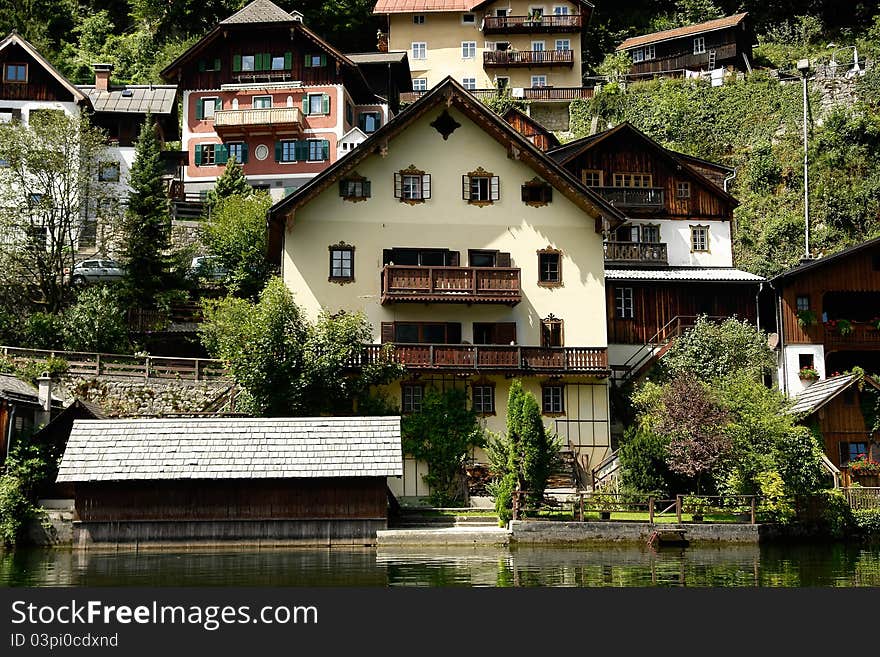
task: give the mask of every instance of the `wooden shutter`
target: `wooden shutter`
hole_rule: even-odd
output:
[[[227,164],[228,160],[228,146],[224,144],[216,144],[215,147],[215,165],[223,165]]]
[[[398,171],[394,175],[394,194],[395,198],[402,198],[402,176]]]
[[[223,108],[223,102],[222,98],[218,97],[215,100],[215,112],[217,111],[221,111]]]
[[[339,182],[339,197],[347,197],[347,180],[342,178]]]
[[[511,254],[508,252],[496,252],[495,267],[502,267],[507,268],[511,267]]]
[[[308,94],[305,94],[302,99],[302,111],[304,116],[309,116],[309,101]]]
[[[284,57],[284,66],[285,70],[292,70],[292,52],[285,52]]]
[[[362,182],[363,186],[363,192],[365,197],[371,197],[371,181],[367,180],[366,180]]]
[[[541,189],[541,199],[546,203],[552,202],[552,187],[548,184],[544,184]]]
[[[394,341],[394,322],[381,322],[381,340],[382,344],[392,342]]]
[[[320,64],[322,67],[326,66],[327,62],[326,58],[326,54],[321,54],[320,59]]]
[[[470,177],[466,175],[462,175],[462,200],[470,200]]]
[[[311,67],[311,57],[307,52],[304,56],[304,66],[307,68]]]
[[[206,71],[206,61],[202,59],[203,60],[199,60],[198,64],[198,68],[199,72],[203,72]]]
[[[431,174],[423,174],[422,179],[422,199],[431,199]]]
[[[462,340],[462,332],[461,323],[451,322],[446,324],[446,340],[448,344],[460,344]]]
[[[242,143],[241,148],[241,164],[246,164],[248,161],[248,143]]]
[[[498,201],[500,196],[500,180],[498,176],[492,176],[490,179],[490,200],[494,201]]]
[[[393,262],[393,249],[383,249],[383,266]]]
[[[233,57],[233,72],[241,72],[241,64],[242,58],[240,54],[234,54]]]
[[[322,94],[322,113],[326,115],[330,114],[330,96],[327,94]]]
[[[203,99],[200,98],[196,100],[196,120],[204,120],[204,106]]]
[[[322,150],[322,159],[328,162],[329,158],[329,144],[330,144],[329,140],[322,140],[321,146]]]
[[[501,322],[494,325],[494,336],[496,344],[503,344],[508,345],[516,342],[516,322]]]
[[[202,148],[202,144],[196,144],[194,154],[195,166],[201,166],[203,158]]]
[[[275,141],[275,162],[282,162],[282,150],[283,146],[281,141]]]
[[[222,67],[221,59],[220,58],[216,58],[215,57],[213,70],[216,71],[220,71]]]

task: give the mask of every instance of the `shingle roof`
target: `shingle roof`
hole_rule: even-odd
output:
[[[0,373],[0,395],[7,394],[17,395],[15,396],[32,398],[35,400],[39,397],[37,388],[25,381],[13,375],[4,373]]]
[[[177,89],[176,85],[139,85],[110,90],[106,92],[97,90],[94,85],[78,85],[79,89],[86,94],[96,112],[135,113],[169,114],[173,111]]]
[[[805,413],[809,415],[815,412],[853,384],[857,382],[857,376],[853,374],[847,374],[828,378],[814,382],[796,395],[794,405],[789,408],[787,412],[791,414],[798,414]]]
[[[673,281],[761,282],[766,281],[763,277],[744,271],[733,268],[721,267],[710,267],[704,268],[692,267],[684,268],[632,269],[616,269],[606,268],[605,275],[606,280],[623,280],[646,281],[664,280]]]
[[[670,40],[736,26],[746,18],[749,13],[741,13],[736,15],[712,20],[698,24],[643,35],[627,39],[616,48],[617,51],[626,50],[643,45]]]
[[[773,281],[789,278],[836,261],[842,259],[866,249],[870,249],[876,247],[880,247],[880,236],[866,241],[843,249],[835,253],[803,262],[800,264],[773,277]]]
[[[378,0],[373,13],[378,14],[406,13],[417,12],[440,12],[469,11],[480,3],[474,0]]]
[[[240,479],[402,476],[402,453],[399,416],[378,417],[256,418],[86,420],[75,421],[59,470],[57,482],[195,479]]]
[[[293,16],[269,0],[254,0],[237,12],[220,22],[220,24],[236,24],[257,23],[288,22],[294,20]]]

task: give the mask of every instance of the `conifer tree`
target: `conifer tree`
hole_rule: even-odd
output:
[[[225,170],[215,184],[214,188],[208,192],[205,205],[205,212],[209,217],[220,201],[233,196],[249,196],[253,191],[244,174],[242,165],[237,163],[235,157],[233,156],[228,159]]]

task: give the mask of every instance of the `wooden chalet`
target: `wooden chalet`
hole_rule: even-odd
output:
[[[880,237],[827,256],[807,261],[775,277],[770,281],[776,298],[781,358],[779,378],[784,391],[791,395],[797,394],[804,386],[798,373],[805,368],[815,370],[820,379],[859,366],[870,372],[880,372]]]
[[[724,68],[750,71],[754,38],[747,12],[735,15],[708,21],[702,23],[629,38],[616,47],[616,51],[629,53],[632,63],[630,74],[635,76],[666,75],[685,75],[687,71],[711,71]]]
[[[88,104],[85,94],[71,83],[26,40],[14,31],[0,41],[0,71],[3,75],[0,79],[0,114],[10,114],[13,119],[22,119],[22,103],[62,103],[66,109]],[[34,109],[44,109],[37,105]]]
[[[543,151],[547,151],[560,146],[560,142],[553,132],[545,128],[542,124],[535,120],[530,116],[514,107],[511,107],[504,115],[504,119],[522,135],[538,148]]]
[[[57,484],[74,486],[74,546],[85,547],[95,544],[192,543],[233,541],[261,545],[290,544],[313,545],[374,544],[377,530],[387,527],[387,478],[403,475],[399,417],[154,419],[75,421],[59,469]]]
[[[61,401],[52,395],[48,377],[40,378],[40,389],[11,374],[0,373],[0,467],[4,464],[14,446],[22,440],[30,438],[36,430],[49,422],[52,416],[61,409]]]

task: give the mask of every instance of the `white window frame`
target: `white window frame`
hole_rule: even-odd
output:
[[[404,383],[401,387],[401,409],[403,413],[411,413],[421,411],[425,392],[425,386],[421,384],[409,383]],[[419,394],[414,394],[417,389]]]
[[[411,44],[412,60],[418,60],[423,61],[427,59],[427,42],[412,42]],[[422,56],[418,56],[417,51],[420,51],[421,55]]]
[[[252,109],[264,109],[272,107],[272,95],[260,95],[252,97]],[[258,99],[262,101],[263,100],[268,99],[268,106],[261,105],[259,108],[257,104]]]
[[[694,37],[693,44],[693,55],[706,54],[706,49],[705,38],[704,36]]]
[[[570,15],[569,7],[566,5],[553,5],[553,15],[557,16],[564,15]]]
[[[656,58],[656,49],[655,45],[648,45],[644,47],[644,61],[652,60]]]
[[[426,20],[426,16],[423,14],[414,14],[413,17],[413,24],[416,25],[421,25],[425,24]]]
[[[476,77],[467,77],[462,79],[462,86],[466,89],[470,91],[476,90]]]
[[[566,38],[564,39],[555,39],[555,50],[558,52],[562,51],[563,52],[571,50],[571,39]],[[565,44],[566,48],[560,48],[560,44]]]
[[[324,116],[325,114],[323,110],[323,98],[325,94],[321,93],[308,93],[307,96],[307,101],[309,112],[309,116]],[[313,99],[318,98],[318,111],[312,111],[313,105]]]
[[[691,225],[691,252],[698,253],[705,253],[710,251],[710,230],[709,226],[701,225]]]
[[[427,78],[412,78],[412,85],[413,91],[427,91]]]
[[[637,48],[632,51],[632,63],[639,63],[644,61],[644,52],[643,48]]]
[[[676,199],[691,199],[691,183],[687,181],[676,181]]]
[[[461,53],[462,59],[474,59],[476,56],[477,45],[476,41],[461,41]]]
[[[252,55],[241,55],[241,72],[255,72],[255,55],[251,54]],[[245,61],[249,61],[249,68],[245,66]]]
[[[546,50],[546,44],[545,40],[538,40],[536,41],[531,41],[531,50],[534,52],[538,51],[543,52]],[[541,47],[535,47],[539,45]]]
[[[546,74],[539,75],[531,75],[531,87],[534,88],[540,87],[544,87],[548,86],[548,79]],[[536,80],[544,80],[540,84],[536,84]]]
[[[476,14],[472,13],[463,13],[461,16],[461,25],[476,25]],[[466,17],[470,17],[470,20],[466,20]]]
[[[632,287],[615,287],[615,318],[620,319],[634,319],[634,298],[633,293],[634,291]]]
[[[312,159],[312,145],[316,143],[320,145],[318,147],[320,151],[323,142],[327,140],[321,139],[307,139],[306,141],[308,145],[308,151],[306,159],[307,162],[323,162],[328,160],[322,157],[321,159]],[[329,158],[329,146],[328,148],[327,158]],[[323,155],[323,151],[319,154]]]
[[[218,97],[202,97],[199,102],[202,104],[202,116],[204,120],[213,119],[215,112],[219,110],[217,107],[219,99]],[[211,101],[211,110],[210,115],[207,111],[206,101]]]

